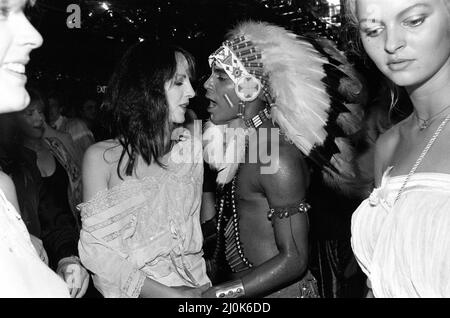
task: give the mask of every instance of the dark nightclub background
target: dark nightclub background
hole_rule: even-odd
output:
[[[60,91],[71,108],[78,106],[82,95],[91,94],[101,100],[102,94],[115,65],[128,46],[138,41],[168,40],[185,48],[194,54],[198,65],[197,88],[201,87],[202,80],[209,71],[207,57],[223,40],[226,32],[235,22],[247,19],[264,20],[284,26],[301,35],[325,36],[339,43],[341,31],[340,25],[342,12],[339,0],[153,0],[115,0],[103,1],[81,0],[39,0],[29,13],[33,23],[45,39],[43,46],[35,51],[29,69],[29,78],[45,89]],[[72,11],[68,10],[69,5],[77,5],[80,9],[80,28],[69,28]]]

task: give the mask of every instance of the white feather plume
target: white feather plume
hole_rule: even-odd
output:
[[[276,100],[276,106],[272,107],[271,112],[272,118],[286,134],[289,139],[305,154],[309,154],[314,145],[321,145],[327,136],[325,129],[328,117],[327,111],[330,107],[330,99],[322,79],[326,76],[322,66],[328,61],[318,53],[311,44],[298,38],[295,34],[288,32],[283,28],[262,22],[245,22],[237,26],[229,35],[230,39],[244,34],[247,39],[253,42],[255,46],[263,52],[261,60],[264,65],[264,70],[269,76],[270,95]]]
[[[245,158],[245,154],[246,140],[250,134],[254,133],[256,129],[244,129],[245,125],[241,119],[232,120],[228,125],[216,125],[209,121],[204,125],[203,142],[204,160],[213,168],[218,171],[216,182],[222,186],[230,182],[235,175],[239,167],[239,164],[244,162]]]

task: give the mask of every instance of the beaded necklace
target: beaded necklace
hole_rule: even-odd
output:
[[[257,128],[264,122],[271,118],[270,111],[268,108],[265,108],[262,110],[256,115],[250,119],[248,119],[244,121],[246,126],[250,128]]]
[[[223,236],[225,240],[225,258],[233,273],[242,271],[253,267],[253,265],[244,255],[239,233],[239,219],[237,211],[235,197],[237,176],[238,171],[231,182],[231,186],[230,190],[223,194],[219,204],[217,228],[217,236],[216,247],[214,253],[214,258],[217,259],[220,251],[221,243],[222,225],[225,221],[227,223],[223,230],[224,231]],[[232,213],[229,219],[225,220],[224,208],[227,200],[230,205],[231,205]]]
[[[226,222],[226,224],[223,230],[223,236],[225,240],[225,258],[233,273],[242,271],[253,267],[253,264],[245,257],[240,239],[239,228],[239,220],[237,211],[235,198],[237,177],[239,169],[231,181],[231,188],[222,195],[219,204],[217,227],[217,236],[216,247],[214,253],[214,259],[218,259],[221,246],[222,224]],[[256,129],[264,122],[271,118],[269,108],[265,108],[249,120],[244,120],[247,127]],[[224,211],[226,201],[231,206],[232,212],[230,218],[226,221]],[[246,141],[246,149],[248,149],[248,144]]]

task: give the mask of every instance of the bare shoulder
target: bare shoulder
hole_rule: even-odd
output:
[[[396,145],[398,142],[400,135],[400,133],[401,127],[406,123],[403,121],[395,125],[379,136],[376,143],[376,147],[379,148],[388,148]]]
[[[101,160],[109,162],[118,160],[123,149],[119,142],[113,139],[109,139],[95,143],[88,147],[84,155],[85,160],[101,161]]]
[[[399,142],[400,138],[400,134],[402,127],[406,124],[405,120],[395,125],[385,132],[379,136],[376,142],[375,148],[374,161],[375,177],[375,181],[376,185],[379,185],[379,182],[383,173],[389,165],[392,156]]]
[[[0,187],[8,198],[7,192],[8,194],[10,191],[15,189],[14,184],[11,178],[6,174],[2,171],[0,171]]]
[[[294,145],[286,142],[280,142],[278,154],[272,151],[269,164],[261,165],[261,169],[268,168],[265,170],[261,170],[259,178],[262,186],[269,201],[272,206],[279,206],[292,203],[295,203],[304,198],[306,190],[309,184],[309,171],[303,155]]]
[[[280,142],[279,151],[279,155],[278,157],[280,170],[289,169],[296,173],[304,173],[306,168],[305,158],[303,154],[292,144],[288,142],[284,141]]]
[[[118,151],[121,147],[117,141],[111,140],[108,140],[100,142],[91,145],[84,154],[82,172],[83,172],[83,201],[88,201],[98,193],[103,190],[109,189],[108,188],[111,172],[114,168],[117,161],[114,161]]]
[[[99,173],[104,174],[109,173],[109,169],[118,162],[122,150],[122,146],[118,142],[114,140],[107,140],[98,142],[88,147],[84,154],[83,161],[83,171],[89,173],[93,173],[98,175]]]

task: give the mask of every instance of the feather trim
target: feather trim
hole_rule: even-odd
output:
[[[262,22],[249,21],[240,24],[228,34],[228,39],[236,39],[228,43],[235,45],[236,50],[240,50],[240,41],[251,42],[252,47],[251,51],[245,46],[240,54],[253,63],[249,67],[263,70],[263,75],[258,75],[268,92],[272,120],[277,124],[291,142],[301,151],[315,162],[322,170],[326,183],[335,187],[345,193],[355,193],[361,188],[362,180],[355,161],[356,154],[354,138],[362,128],[363,111],[361,106],[365,101],[365,92],[363,82],[342,52],[337,49],[333,42],[322,40],[320,44],[314,40],[298,36],[281,27]],[[227,167],[227,177],[221,178],[222,182],[229,180],[228,173],[238,169],[234,167]]]
[[[315,144],[322,144],[327,136],[325,128],[328,118],[328,112],[330,101],[325,85],[322,80],[325,75],[322,65],[327,62],[311,44],[306,41],[280,27],[262,22],[244,22],[228,35],[233,38],[243,35],[255,45],[262,53],[261,60],[264,65],[264,70],[269,76],[270,95],[275,99],[277,105],[270,110],[272,118],[286,134],[286,135],[304,154],[308,155]]]
[[[232,121],[227,125],[216,125],[209,121],[206,122],[204,128],[203,140],[204,160],[214,169],[218,171],[216,182],[221,186],[223,186],[231,181],[238,169],[240,163],[245,162],[246,141],[249,136],[257,131],[254,129],[245,128],[245,125],[241,118]]]

